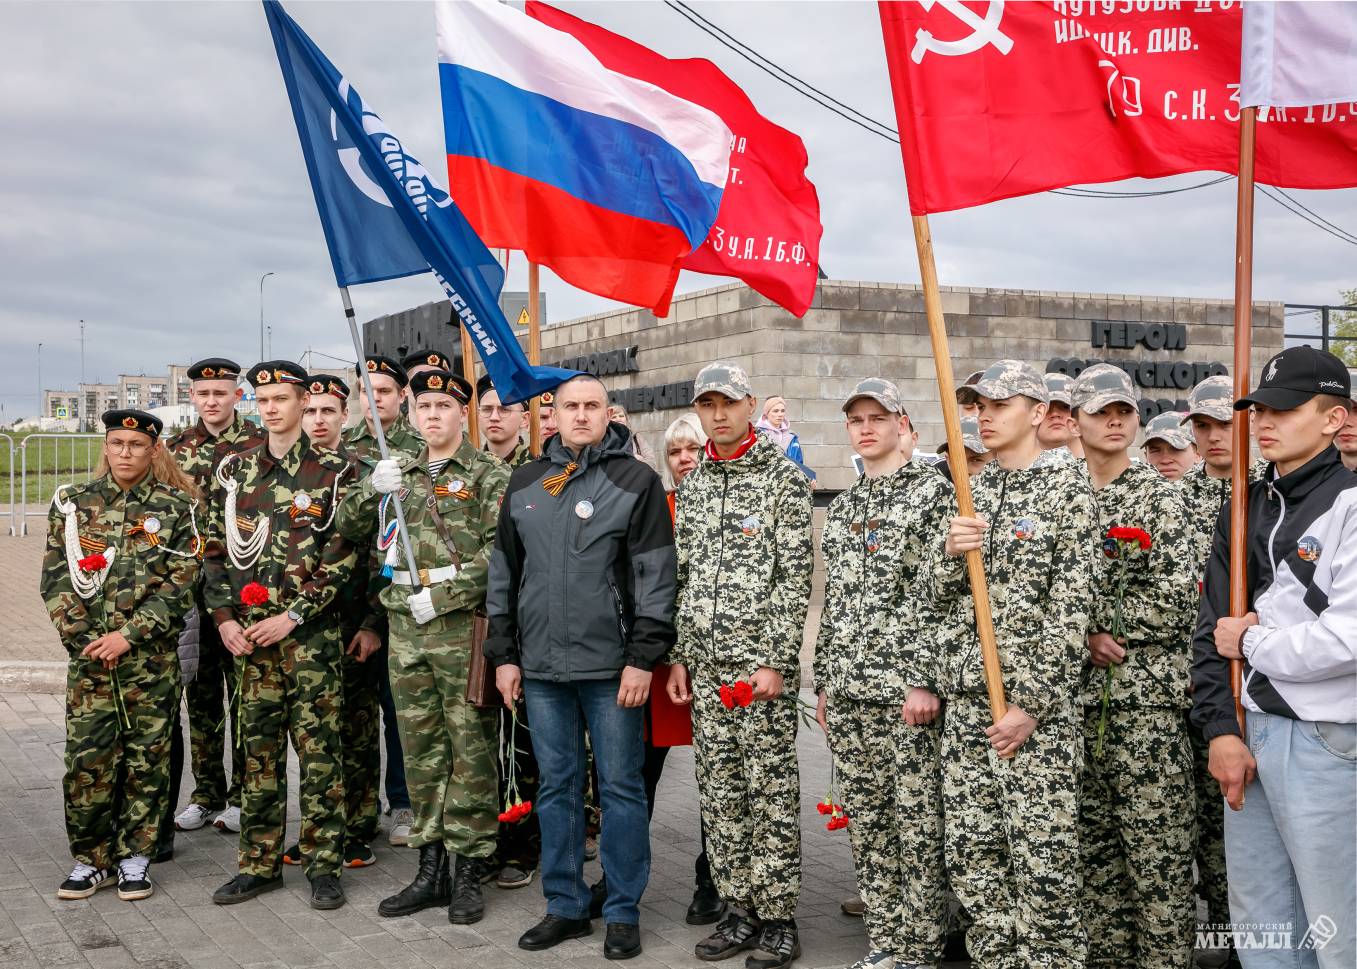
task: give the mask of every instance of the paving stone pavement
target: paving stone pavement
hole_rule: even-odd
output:
[[[318,966],[418,969],[428,966],[485,969],[600,969],[609,964],[601,957],[602,925],[590,938],[568,942],[544,954],[517,950],[516,939],[545,911],[539,883],[510,893],[486,886],[487,917],[475,926],[450,926],[443,910],[429,910],[412,917],[385,919],[376,916],[377,901],[406,884],[413,873],[416,853],[378,841],[376,865],[342,875],[349,903],[337,911],[310,910],[306,880],[298,869],[286,869],[286,889],[234,907],[212,905],[209,894],[235,872],[235,839],[209,828],[177,835],[174,860],[151,868],[156,894],[140,902],[122,902],[112,890],[82,901],[58,901],[54,891],[71,866],[63,826],[61,788],[64,729],[62,697],[38,693],[0,693],[0,965],[7,969],[122,969],[285,969]],[[690,950],[704,931],[682,921],[691,895],[697,832],[696,790],[690,749],[678,748],[669,757],[652,826],[653,871],[642,905],[644,954],[627,964],[635,969],[702,967]],[[814,805],[829,782],[829,758],[820,734],[803,731],[797,745],[802,763],[804,886],[798,916],[804,953],[796,965],[811,969],[848,965],[866,952],[861,922],[841,915],[838,903],[855,890],[846,834],[826,831]],[[297,809],[292,794],[290,835],[295,835]],[[591,881],[599,875],[596,862],[586,869]],[[294,757],[290,788],[296,790]]]

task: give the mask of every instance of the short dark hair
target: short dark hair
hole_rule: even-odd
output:
[[[1348,398],[1339,395],[1327,394],[1318,394],[1312,399],[1316,402],[1318,411],[1322,413],[1336,407],[1344,407],[1350,410],[1356,406],[1353,401]]]
[[[608,394],[606,386],[597,376],[587,373],[579,373],[569,378],[558,385],[555,391],[556,396],[559,397],[560,391],[568,385],[579,382],[590,382],[596,384],[603,392],[605,404],[608,404]]]

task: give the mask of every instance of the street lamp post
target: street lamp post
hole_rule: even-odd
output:
[[[259,285],[260,339],[260,361],[266,360],[265,347],[265,332],[263,295],[264,291],[264,282],[266,278],[275,274],[272,270],[261,275]]]
[[[45,416],[44,397],[41,366],[41,352],[43,344],[40,341],[37,345],[37,370],[38,392],[39,416],[39,421]],[[41,422],[38,427],[41,431]]]

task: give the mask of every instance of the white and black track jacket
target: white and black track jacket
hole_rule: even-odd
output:
[[[1244,637],[1243,707],[1304,721],[1357,722],[1357,475],[1343,465],[1332,445],[1308,463],[1279,479],[1271,464],[1263,480],[1250,482],[1248,518],[1248,603],[1260,620]],[[1204,588],[1194,640],[1192,721],[1206,739],[1239,732],[1229,682],[1229,663],[1216,649],[1213,635],[1218,617],[1229,614],[1229,507],[1219,517],[1205,571]]]

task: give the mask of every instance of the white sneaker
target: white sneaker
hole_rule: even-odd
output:
[[[241,826],[241,812],[239,807],[228,806],[212,823],[215,828],[222,831],[228,831],[234,833],[239,833]]]
[[[58,889],[57,898],[68,900],[88,898],[101,888],[115,884],[112,880],[113,870],[105,868],[100,869],[90,865],[78,862],[74,866],[69,876]]]
[[[874,950],[852,965],[848,969],[896,969],[896,960],[894,954],[883,950]]]
[[[149,859],[144,856],[133,856],[119,862],[118,873],[118,895],[121,900],[137,900],[149,897],[153,892],[153,887],[149,877]]]
[[[206,825],[211,815],[211,810],[202,805],[191,803],[179,814],[174,819],[175,829],[181,831],[188,831],[200,829]]]
[[[393,811],[391,821],[388,840],[392,846],[408,846],[410,831],[414,819],[412,809],[406,808]]]

